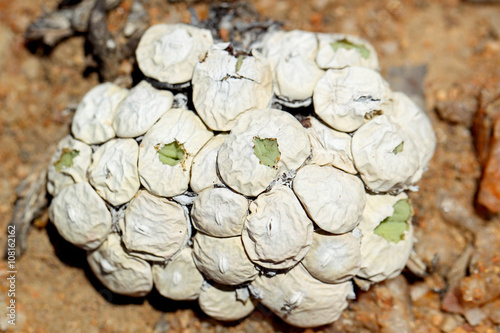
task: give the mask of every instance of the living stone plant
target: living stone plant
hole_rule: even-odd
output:
[[[228,43],[214,43],[210,31],[183,24],[158,24],[147,30],[135,53],[145,79],[129,90],[106,82],[92,89],[77,107],[70,134],[60,142],[48,169],[48,190],[54,198],[50,207],[50,218],[63,238],[87,251],[89,266],[102,283],[115,293],[143,297],[155,287],[162,296],[176,300],[198,300],[201,310],[219,320],[238,320],[250,314],[259,301],[286,322],[301,327],[312,327],[334,322],[354,297],[353,281],[364,286],[397,276],[404,268],[413,245],[412,206],[405,191],[414,190],[435,149],[436,139],[427,115],[405,93],[393,92],[378,71],[378,61],[374,48],[363,39],[343,34],[322,34],[300,31],[270,31],[250,50],[238,50]]]

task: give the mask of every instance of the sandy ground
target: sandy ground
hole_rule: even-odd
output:
[[[481,170],[474,149],[468,113],[453,121],[436,113],[437,103],[463,98],[469,92],[460,90],[466,82],[488,89],[499,79],[500,51],[500,5],[471,3],[454,0],[374,1],[333,1],[325,0],[299,1],[258,0],[251,2],[261,15],[285,22],[285,29],[296,28],[315,31],[352,33],[369,39],[378,51],[383,74],[388,74],[390,67],[426,65],[427,73],[424,83],[427,110],[433,122],[438,140],[438,149],[420,184],[420,192],[410,194],[416,208],[414,223],[417,238],[416,251],[432,271],[425,279],[406,271],[403,276],[361,293],[337,323],[305,332],[469,332],[500,332],[499,294],[465,307],[479,309],[481,315],[475,317],[465,310],[448,305],[453,278],[450,273],[468,246],[472,246],[473,260],[459,267],[458,285],[465,294],[466,284],[476,277],[486,294],[496,295],[489,283],[498,279],[500,251],[500,222],[496,215],[484,220],[473,207]],[[261,306],[248,318],[238,323],[222,324],[205,316],[195,303],[169,302],[154,292],[143,300],[114,295],[101,285],[89,270],[84,253],[64,241],[44,215],[29,234],[27,253],[17,261],[16,289],[17,323],[14,330],[27,332],[303,332],[288,326]],[[33,54],[25,46],[23,35],[29,24],[41,14],[44,8],[53,9],[58,5],[55,0],[0,0],[0,230],[5,230],[12,215],[16,185],[34,169],[47,164],[56,143],[68,133],[72,114],[71,109],[98,80],[96,72],[88,69],[89,58],[84,51],[84,37],[68,38],[47,55]],[[155,2],[150,9],[153,23],[165,20],[173,22],[190,20],[187,4]],[[7,302],[7,263],[0,260],[0,301]],[[0,308],[0,330],[8,329],[5,307]],[[207,3],[191,3],[201,17],[207,13]],[[6,237],[2,231],[0,243],[4,249]]]

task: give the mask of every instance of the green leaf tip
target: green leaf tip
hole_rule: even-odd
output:
[[[179,163],[183,163],[186,156],[186,152],[182,144],[181,144],[176,140],[170,143],[169,143],[162,146],[159,144],[155,146],[158,153],[159,160],[163,163],[171,166],[175,166]]]
[[[365,46],[361,44],[356,44],[351,42],[346,39],[344,39],[331,43],[330,44],[333,50],[336,51],[341,48],[344,48],[349,50],[354,49],[365,59],[368,59],[370,55],[370,50]]]
[[[273,138],[268,138],[262,139],[258,137],[253,137],[254,147],[254,151],[255,155],[260,159],[260,163],[272,168],[276,168],[277,163],[280,159],[281,154],[279,150],[278,145],[277,139]]]
[[[243,63],[244,57],[243,55],[239,55],[237,58],[237,60],[235,68],[235,72],[238,72],[241,68]]]
[[[54,166],[57,171],[60,172],[64,169],[73,166],[73,159],[78,156],[80,152],[77,150],[72,149],[68,148],[63,148],[59,160],[53,163]]]
[[[396,155],[399,153],[403,152],[404,146],[404,141],[402,141],[397,147],[396,146],[392,152]]]
[[[385,219],[375,228],[374,233],[390,242],[397,243],[404,239],[404,232],[408,230],[409,226],[409,221],[413,214],[413,211],[410,202],[406,199],[402,199],[395,203],[393,207],[395,212],[390,216]]]

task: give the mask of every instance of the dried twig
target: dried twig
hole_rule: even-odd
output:
[[[27,247],[27,235],[32,221],[39,216],[47,206],[48,202],[46,195],[47,170],[45,167],[44,169],[33,172],[19,184],[16,190],[17,198],[12,219],[9,224],[9,226],[15,226],[16,236],[16,256],[19,257],[23,254]]]
[[[117,36],[113,36],[106,27],[106,13],[120,4],[122,0],[83,0],[75,5],[69,6],[63,6],[55,11],[44,15],[28,27],[25,37],[29,42],[41,42],[50,48],[55,47],[60,41],[73,35],[86,34],[92,47],[92,52],[99,66],[99,72],[103,81],[112,81],[119,76],[119,68],[124,58],[133,62],[133,55],[141,36],[148,27],[149,17],[141,1],[135,0],[133,4],[125,26]]]

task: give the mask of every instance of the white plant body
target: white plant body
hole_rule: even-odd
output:
[[[183,24],[158,24],[149,28],[144,34],[140,41],[136,51],[137,61],[142,72],[146,75],[159,81],[174,84],[178,84],[187,82],[191,80],[195,66],[204,56],[209,47],[213,44],[213,38],[210,31]]]
[[[268,61],[260,53],[253,51],[249,54],[232,54],[229,43],[213,44],[202,62],[199,62],[195,68],[192,81],[193,89],[193,103],[200,117],[210,129],[218,131],[230,131],[240,116],[247,111],[253,109],[262,109],[270,106],[272,95],[272,73]]]
[[[108,237],[104,243],[95,250],[88,253],[87,258],[90,267],[94,273],[103,284],[105,286],[114,292],[120,294],[132,296],[143,296],[149,293],[153,287],[153,278],[150,264],[146,261],[126,253],[122,247],[120,238],[118,234],[112,233]]]
[[[68,241],[86,250],[91,250],[97,248],[107,237],[111,233],[112,221],[112,217],[103,200],[86,181],[64,187],[64,188],[55,198],[52,202],[49,209],[50,217],[60,234]],[[81,198],[81,200],[75,200],[75,198]]]
[[[300,169],[294,179],[293,184],[293,189],[295,194],[298,198],[311,218],[322,230],[336,234],[342,234],[350,231],[357,226],[364,208],[366,195],[363,183],[358,177],[351,175],[333,167],[327,166],[319,166],[311,164]]]
[[[195,300],[199,297],[204,280],[203,276],[197,268],[193,260],[192,251],[191,247],[185,247],[180,251],[166,264],[153,264],[153,279],[155,287],[161,295],[170,299],[182,301]]]
[[[133,139],[113,139],[98,148],[92,156],[93,162],[90,166],[88,171],[90,183],[93,185],[99,195],[112,205],[117,206],[121,205],[131,200],[135,195],[139,189],[140,185],[137,164],[139,149],[137,142]]]
[[[250,300],[242,301],[237,299],[237,288],[229,286],[212,284],[207,283],[202,290],[198,300],[200,308],[208,315],[218,320],[225,321],[233,321],[241,319],[249,315],[255,308],[255,301]]]
[[[88,144],[101,144],[115,137],[116,133],[113,124],[113,120],[118,107],[128,94],[128,90],[120,87],[112,83],[107,82],[99,85],[89,91],[78,106],[73,119],[71,129],[74,137]]]
[[[76,183],[87,181],[87,171],[92,159],[92,150],[90,146],[79,140],[75,139],[71,136],[65,136],[58,144],[57,148],[50,161],[47,174],[47,191],[53,196],[57,196],[62,189],[67,186]],[[67,163],[62,163],[65,157],[67,159]]]
[[[154,88],[147,82],[143,80],[130,91],[128,95],[120,104],[113,119],[113,125],[117,136],[122,137],[137,137],[144,134],[164,114],[171,109],[173,102],[173,94],[169,91],[161,91]]]
[[[335,235],[324,233],[315,232],[313,236],[313,240],[311,248],[303,260],[302,263],[311,275],[320,280],[326,283],[338,283],[348,281],[357,275],[359,271],[361,263],[360,242],[352,233],[347,233],[339,235]]]
[[[264,191],[277,176],[285,172],[298,169],[311,153],[311,147],[305,130],[297,119],[290,114],[276,109],[265,109],[249,112],[242,116],[223,143],[219,150],[217,163],[220,175],[225,183],[234,190],[246,196],[256,196]],[[255,152],[255,138],[276,140],[280,156],[274,166],[264,165]]]
[[[207,129],[198,116],[191,111],[183,109],[171,109],[147,132],[142,141],[140,146],[139,167],[139,172],[142,185],[154,194],[167,197],[172,197],[181,194],[187,190],[189,185],[191,165],[194,157],[198,152],[212,137],[213,133]],[[185,150],[183,160],[174,165],[165,164],[160,160],[158,150],[164,145],[172,143],[177,142],[182,145]]]
[[[249,205],[248,200],[243,196],[227,188],[208,188],[199,193],[194,202],[191,212],[193,226],[198,230],[213,237],[229,237],[241,235],[244,223],[248,214]]]
[[[366,67],[375,70],[379,69],[377,54],[373,46],[365,40],[356,36],[343,34],[317,33],[318,43],[318,50],[316,58],[316,62],[321,69],[340,69],[351,66],[357,66]]]
[[[306,129],[311,144],[312,154],[312,163],[319,166],[330,165],[349,173],[356,174],[357,172],[354,165],[351,148],[352,137],[346,133],[337,131],[329,127],[314,117],[308,117],[307,120],[310,124]]]
[[[388,241],[382,237],[374,233],[375,228],[386,218],[390,216],[394,213],[394,204],[400,200],[408,198],[404,192],[396,196],[386,195],[367,195],[367,202],[359,228],[363,235],[360,248],[361,254],[361,267],[358,276],[373,282],[378,282],[395,277],[400,274],[407,262],[413,245],[413,226],[408,222],[408,229],[404,234],[401,241],[396,243]]]
[[[184,247],[190,238],[191,234],[191,226],[188,217],[181,205],[173,201],[150,194],[148,191],[142,190],[131,201],[125,210],[124,228],[122,238],[123,242],[129,253],[133,254],[144,259],[154,261],[163,261],[169,259]]]
[[[351,281],[335,284],[330,284],[324,283],[312,277],[302,265],[298,265],[286,273],[276,275],[272,277],[260,276],[252,283],[252,286],[257,289],[262,296],[261,302],[286,322],[299,327],[312,327],[324,325],[337,320],[348,305],[347,298],[354,298],[353,286]]]
[[[408,133],[395,123],[390,121],[388,117],[384,115],[380,115],[360,128],[353,136],[352,145],[352,149],[355,165],[366,186],[374,191],[381,192],[386,192],[401,189],[407,189],[412,184],[412,180],[419,171],[419,158],[418,149],[415,142],[409,139]]]
[[[250,213],[243,228],[242,237],[246,252],[251,260],[263,267],[271,269],[282,269],[292,267],[304,257],[312,243],[313,229],[312,221],[307,216],[291,189],[283,185],[277,185],[270,191],[260,196],[250,204]]]
[[[217,164],[217,158],[219,149],[227,136],[227,134],[218,134],[211,139],[199,152],[194,158],[193,161],[191,170],[190,187],[194,192],[198,193],[207,188],[212,187],[217,184],[223,184],[218,175]]]
[[[240,50],[212,38],[210,31],[183,24],[157,24],[147,30],[136,51],[138,64],[145,78],[129,90],[107,82],[92,89],[79,104],[72,125],[72,133],[61,140],[48,167],[48,191],[53,197],[49,216],[63,238],[86,251],[89,266],[105,287],[118,294],[142,297],[155,287],[162,296],[175,300],[198,300],[201,310],[217,320],[232,321],[248,317],[259,301],[287,323],[303,328],[325,325],[337,320],[354,296],[353,281],[364,287],[397,276],[405,266],[413,246],[412,207],[405,191],[415,189],[435,150],[436,139],[429,116],[402,92],[393,92],[380,74],[376,50],[365,40],[351,35],[290,31],[269,31],[252,50]]]
[[[194,260],[199,270],[203,273],[206,278],[225,285],[239,285],[245,282],[253,280],[257,276],[258,272],[256,268],[249,259],[246,254],[240,236],[225,238],[213,237],[199,233],[194,236]]]
[[[319,68],[315,61],[318,48],[318,44],[317,39],[314,33],[297,30],[287,32],[283,31],[277,31],[269,34],[264,38],[263,45],[263,53],[269,60],[273,73],[274,87],[274,91],[276,95],[289,100],[305,100],[311,98],[314,87],[323,74],[323,70]]]
[[[314,94],[313,99],[315,112],[323,121],[336,130],[344,132],[350,132],[354,131],[367,122],[371,120],[373,116],[383,112],[385,104],[389,104],[390,98],[390,90],[388,85],[378,72],[364,67],[346,67],[338,70],[333,69],[326,71],[314,88]]]

